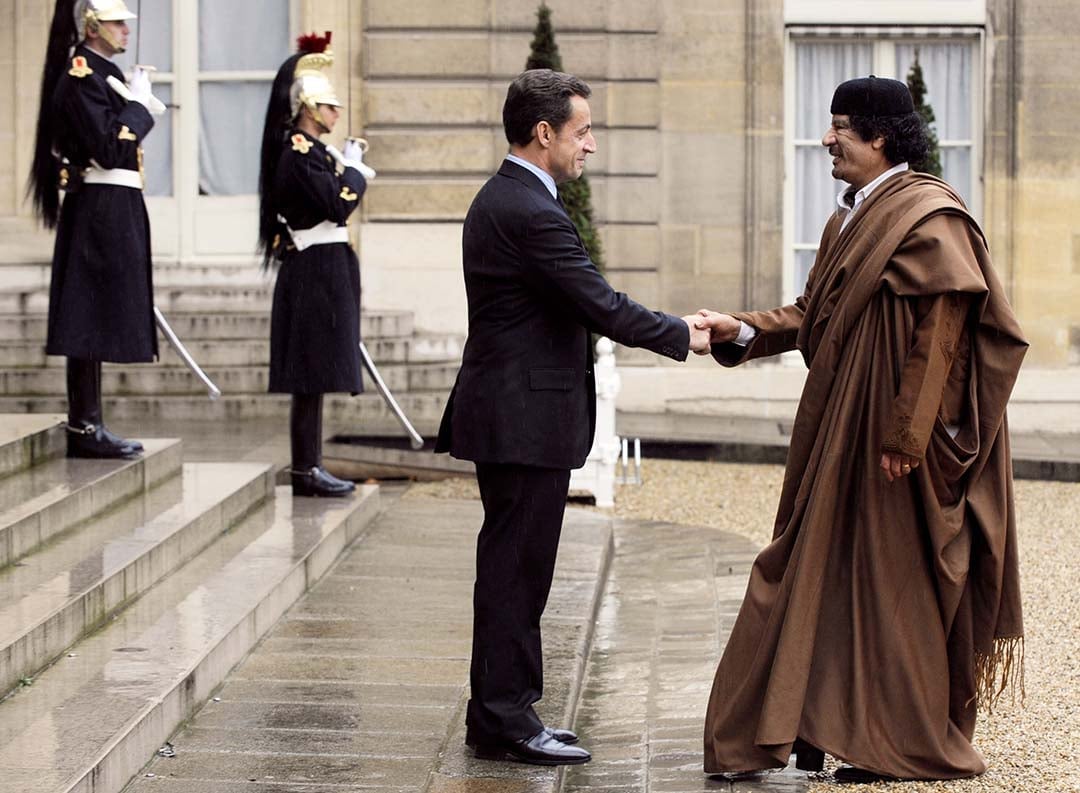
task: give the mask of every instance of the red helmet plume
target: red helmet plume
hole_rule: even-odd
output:
[[[298,51],[302,54],[315,54],[325,52],[329,47],[331,42],[332,32],[327,30],[324,37],[313,33],[301,36],[297,39]]]

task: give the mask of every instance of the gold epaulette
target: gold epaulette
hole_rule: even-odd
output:
[[[72,67],[68,72],[69,75],[78,78],[83,78],[93,73],[93,69],[89,67],[87,60],[84,56],[75,56],[72,61]]]
[[[313,145],[313,143],[300,133],[297,133],[292,136],[291,140],[293,145],[292,150],[306,155],[310,150]]]

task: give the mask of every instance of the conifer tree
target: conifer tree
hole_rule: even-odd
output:
[[[927,90],[916,48],[914,61],[907,76],[907,83],[913,99],[915,110],[920,114],[927,126],[929,142],[929,152],[924,162],[919,164],[913,164],[914,170],[929,173],[940,178],[942,174],[942,169],[939,146],[939,141],[934,127],[935,117],[932,107],[925,100]]]
[[[575,225],[592,262],[599,268],[603,269],[603,258],[600,237],[594,225],[591,203],[591,189],[587,178],[584,174],[577,179],[558,185],[558,191],[568,214]],[[547,68],[562,72],[562,59],[558,49],[551,20],[551,9],[542,3],[537,11],[537,22],[525,69]]]

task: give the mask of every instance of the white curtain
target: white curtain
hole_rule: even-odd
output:
[[[826,219],[835,206],[835,196],[845,185],[831,178],[831,161],[820,141],[831,122],[830,104],[835,87],[843,81],[872,73],[873,47],[872,42],[846,42],[815,41],[798,43],[796,47],[795,154],[794,212],[795,216],[795,293],[801,293],[816,253],[816,246]]]
[[[257,193],[259,161],[258,153],[271,82],[236,79],[201,79],[199,92],[200,110],[200,171],[199,190],[202,195],[242,195]],[[289,39],[289,0],[199,0],[200,72],[227,72],[276,71],[292,50]]]

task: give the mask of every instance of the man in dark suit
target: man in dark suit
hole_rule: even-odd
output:
[[[596,150],[588,101],[591,89],[577,77],[549,70],[528,70],[512,82],[502,114],[511,154],[473,200],[463,229],[463,265],[469,312],[469,329],[461,368],[442,421],[436,451],[475,462],[485,517],[478,539],[473,641],[466,742],[482,757],[549,765],[583,763],[591,758],[571,731],[546,729],[532,707],[542,696],[541,618],[550,588],[571,470],[583,465],[592,444],[595,421],[595,389],[589,331],[678,360],[709,349],[709,338],[693,316],[681,318],[649,310],[612,289],[591,261],[557,194],[556,184],[580,177],[586,157]]]

